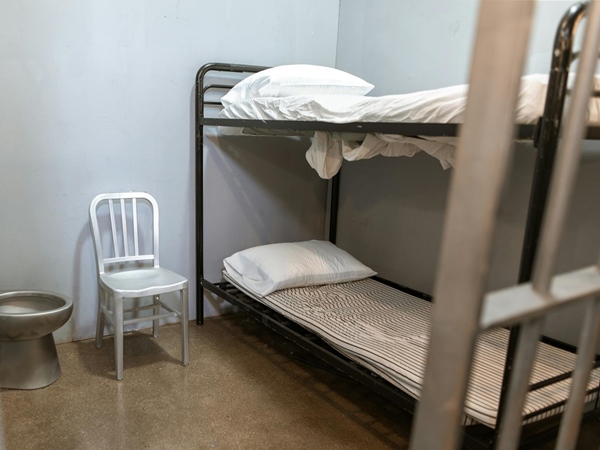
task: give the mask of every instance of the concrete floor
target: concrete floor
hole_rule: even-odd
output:
[[[204,327],[192,326],[190,336],[191,364],[187,368],[180,365],[179,325],[164,326],[158,339],[151,338],[150,330],[125,335],[125,379],[121,383],[114,380],[112,338],[106,338],[103,349],[96,349],[92,340],[59,345],[58,351],[63,371],[62,377],[52,385],[36,391],[0,390],[0,396],[4,427],[4,445],[7,450],[38,449],[211,449],[370,449],[407,448],[411,421],[409,415],[352,381],[293,359],[306,356],[298,348],[240,314],[206,320]],[[584,427],[578,449],[598,449],[600,445],[600,423],[595,422]]]

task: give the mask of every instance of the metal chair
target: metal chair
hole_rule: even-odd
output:
[[[159,320],[170,317],[180,317],[182,328],[182,362],[185,367],[189,363],[188,332],[188,282],[186,278],[159,266],[159,215],[157,202],[151,195],[141,192],[101,194],[93,199],[90,206],[90,219],[98,270],[98,310],[96,334],[96,347],[101,348],[105,316],[114,327],[114,339],[116,374],[117,380],[123,380],[123,334],[125,325],[153,320],[153,336],[158,337]],[[178,291],[180,292],[181,307],[178,311],[162,301],[160,295]],[[124,309],[124,300],[152,296],[152,304]],[[137,317],[137,311],[152,310],[152,315]],[[124,314],[134,312],[134,318],[124,320]],[[99,218],[103,226],[99,226]]]

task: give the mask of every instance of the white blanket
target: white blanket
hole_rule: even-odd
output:
[[[339,138],[334,134],[326,132],[316,132],[311,145],[306,153],[306,158],[310,166],[315,169],[321,178],[328,179],[337,174],[341,167],[343,160],[353,161],[371,158],[378,155],[393,157],[404,156],[411,157],[420,151],[424,151],[439,160],[444,170],[453,166],[456,138],[444,137],[437,138],[433,137],[414,138],[399,135],[379,134],[368,134],[363,142],[347,141]]]
[[[466,106],[468,85],[461,85],[406,94],[376,97],[345,95],[325,95],[252,98],[232,104],[220,112],[219,118],[257,120],[322,121],[334,123],[371,122],[438,123],[462,123]],[[333,134],[317,132],[312,145],[307,153],[307,160],[322,178],[329,178],[339,171],[343,159],[352,160],[370,158],[378,154],[389,156],[412,156],[419,151],[424,151],[439,160],[444,169],[453,165],[456,138],[430,137],[410,138],[393,135],[372,134],[361,144],[344,140]],[[518,124],[535,124],[543,112],[548,80],[548,75],[533,74],[522,78],[515,119]],[[590,102],[588,119],[590,123],[600,123],[600,99],[594,97]],[[595,77],[595,88],[600,91],[600,76]]]

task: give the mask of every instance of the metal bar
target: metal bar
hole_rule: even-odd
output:
[[[110,310],[104,305],[101,306],[104,315],[105,317],[114,328],[115,324],[115,323],[113,319],[113,312]]]
[[[518,343],[514,361],[514,366],[509,380],[504,415],[499,432],[499,438],[497,450],[512,450],[518,448],[522,427],[522,414],[523,408],[528,391],[528,386],[530,375],[534,360],[539,337],[541,333],[542,324],[542,320],[537,319],[523,325],[520,330]]]
[[[538,148],[525,233],[518,281],[522,283],[527,282],[531,279],[538,243],[539,235],[552,173],[567,90],[567,83],[570,66],[573,56],[573,46],[577,25],[587,10],[587,3],[580,3],[570,7],[563,17],[556,34],[544,112],[541,122],[539,141],[535,143]],[[499,418],[503,416],[507,380],[512,369],[513,357],[519,332],[517,327],[511,328],[499,405]],[[500,422],[497,426],[496,441],[501,427]]]
[[[530,281],[538,242],[539,235],[554,163],[566,94],[568,77],[573,53],[573,48],[577,26],[587,9],[587,2],[581,2],[570,7],[564,15],[556,32],[544,111],[542,120],[535,167],[524,239],[518,282],[521,283]]]
[[[574,345],[546,336],[542,336],[541,341],[545,343],[554,347],[559,348],[566,351],[570,353],[577,353],[577,347]]]
[[[129,308],[123,310],[124,313],[134,312],[147,310],[152,309],[157,305],[151,304],[148,305],[140,306]]]
[[[113,315],[114,323],[114,348],[116,372],[116,377],[118,381],[123,380],[123,334],[124,330],[123,313],[123,299],[113,295],[114,309],[114,317]]]
[[[198,326],[204,323],[204,292],[202,288],[202,280],[204,276],[204,258],[203,235],[203,194],[204,154],[203,137],[204,135],[203,126],[200,121],[204,114],[203,95],[202,91],[204,80],[205,71],[204,66],[198,71],[196,78],[195,91],[195,152],[194,156],[195,164],[195,201],[196,261],[196,322]]]
[[[180,312],[175,309],[174,308],[158,299],[158,301],[157,299],[158,304],[151,304],[124,309],[123,312],[125,313],[141,311],[153,309],[159,306],[167,310],[168,311],[177,315],[180,315]]]
[[[412,449],[454,449],[460,446],[460,423],[478,326],[479,315],[491,257],[491,244],[504,178],[510,159],[516,102],[535,1],[508,2],[504,1],[482,0],[475,44],[465,122],[460,131],[458,159],[451,185],[435,293],[436,302],[433,312],[432,331],[421,401],[413,428]],[[461,264],[455,264],[459,255]]]
[[[558,247],[566,219],[569,203],[575,183],[581,152],[581,146],[587,120],[589,96],[592,90],[596,60],[597,50],[600,44],[600,7],[597,2],[591,2],[582,53],[579,65],[572,100],[566,121],[566,125],[558,152],[557,171],[551,181],[547,210],[544,215],[540,243],[539,255],[534,269],[533,284],[535,290],[542,293],[548,292],[555,267]]]
[[[557,308],[570,303],[583,300],[600,292],[600,272],[595,265],[558,275],[553,278],[552,288],[550,292],[546,294],[535,291],[533,284],[529,283],[514,286],[490,293],[485,296],[480,319],[480,329],[484,330],[493,327],[506,326],[511,325],[520,320],[533,318],[545,314],[551,309]]]
[[[510,327],[509,332],[509,337],[504,365],[500,395],[498,405],[497,419],[494,433],[493,448],[500,438],[500,432],[503,426],[503,422],[504,412],[506,408],[508,386],[514,363],[515,356],[517,349],[517,344],[519,340],[520,328],[515,325]],[[485,309],[485,302],[481,313],[483,316]],[[523,260],[523,255],[521,261]]]
[[[154,259],[154,255],[136,255],[132,256],[124,257],[108,258],[104,259],[104,264],[111,264],[124,262],[141,261],[148,260],[152,260]]]
[[[136,198],[132,198],[132,208],[133,224],[134,246],[134,252],[136,256],[139,255],[139,246],[138,227],[137,204],[137,200]]]
[[[153,197],[149,196],[146,200],[150,203],[152,218],[152,251],[154,255],[154,267],[159,267],[160,265],[159,225],[160,220],[158,203]]]
[[[121,215],[122,228],[123,232],[123,236],[124,256],[129,258],[129,249],[128,236],[127,223],[125,203],[125,199],[120,199]]]
[[[172,307],[164,302],[162,300],[158,299],[158,303],[160,304],[162,308],[179,316],[181,315],[181,312]]]
[[[523,417],[523,421],[525,421],[540,415],[542,415],[553,410],[557,408],[562,407],[567,403],[567,400],[563,400],[554,403],[543,408],[528,414]],[[592,395],[599,391],[599,388],[594,388],[587,391],[586,395]],[[600,413],[598,410],[597,413]]]
[[[597,397],[596,395],[596,400],[595,402],[594,409],[598,411],[600,415],[600,407],[599,409],[600,403],[600,395],[598,395]],[[600,380],[599,378],[598,386],[598,390],[600,393]]]
[[[537,247],[542,218],[543,214],[556,151],[566,93],[568,74],[572,59],[575,31],[578,23],[585,12],[587,3],[580,3],[570,7],[563,16],[556,33],[553,49],[553,53],[543,116],[540,122],[539,137],[534,138],[534,144],[538,149],[536,155],[536,163],[534,172],[520,264],[518,283],[530,282]],[[511,370],[519,332],[518,327],[511,327],[504,370],[498,413],[501,418],[504,410],[505,395],[507,386],[504,380],[508,380]],[[498,433],[494,440],[498,439]]]
[[[548,386],[572,377],[575,371],[569,371],[557,376],[555,376],[537,383],[530,385],[529,392],[541,389]],[[596,368],[600,367],[600,361],[595,361],[597,362],[592,362],[592,369],[596,369]]]
[[[397,134],[411,136],[457,136],[460,124],[414,123],[382,122],[370,122],[336,123],[316,121],[265,120],[203,118],[202,123],[206,126],[225,126],[264,129],[278,129],[298,131],[346,131],[358,133],[370,133],[377,132],[389,134]],[[535,125],[522,125],[523,139],[532,139]]]
[[[117,242],[117,237],[115,219],[113,202],[112,198],[108,200],[109,206],[109,213],[111,225],[112,236],[114,253],[115,257],[119,257],[120,251],[119,253]]]
[[[329,206],[329,241],[335,244],[337,236],[337,228],[338,218],[339,202],[340,184],[341,170],[331,179],[331,194]]]
[[[585,319],[579,342],[579,352],[569,398],[567,402],[566,409],[562,418],[556,449],[563,450],[573,450],[577,442],[589,377],[593,364],[593,358],[600,333],[600,300],[596,298],[590,302],[587,308]]]
[[[158,320],[171,317],[176,317],[176,314],[172,313],[163,313],[163,314],[148,316],[149,317],[144,317],[132,319],[124,320],[123,323],[125,325],[136,323],[138,323],[148,321]]]
[[[244,119],[204,118],[199,121],[205,126],[222,126],[246,128],[251,128],[255,131],[261,130],[285,130],[289,136],[306,136],[306,131],[342,131],[358,133],[380,133],[393,134],[417,137],[422,136],[444,136],[449,137],[458,136],[461,124],[410,123],[388,122],[368,122],[336,123],[313,121],[254,120]],[[516,139],[525,140],[534,140],[536,134],[536,125],[526,124],[516,125]],[[589,126],[587,130],[586,139],[595,140],[600,140],[600,126]],[[219,101],[212,104],[221,105]]]
[[[215,84],[208,84],[203,87],[202,92],[204,94],[208,91],[212,89],[219,89],[228,90],[234,87],[233,85]]]
[[[204,157],[204,148],[203,141],[204,133],[203,126],[205,98],[204,97],[204,81],[207,74],[212,71],[219,71],[245,73],[257,72],[268,68],[268,67],[232,64],[214,63],[210,63],[201,67],[196,74],[195,91],[195,115],[194,119],[195,147],[194,157],[195,165],[195,229],[196,251],[196,323],[199,325],[204,322],[204,298],[202,286],[202,281],[204,277],[204,243],[203,239],[204,221],[203,211]]]
[[[234,64],[218,63],[209,63],[201,67],[198,71],[196,77],[196,120],[203,118],[204,114],[204,94],[203,90],[204,84],[204,80],[207,74],[212,71],[219,72],[250,73],[258,72],[270,68],[265,66],[258,66]],[[198,131],[198,127],[196,127],[196,132]]]

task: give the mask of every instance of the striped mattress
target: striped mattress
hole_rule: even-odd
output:
[[[420,397],[426,361],[432,304],[371,279],[366,279],[347,283],[286,289],[258,298],[237,284],[224,271],[224,277],[251,297],[299,324],[319,336],[343,354],[374,372],[416,399]],[[493,427],[496,421],[505,357],[509,334],[506,329],[493,329],[484,333],[478,338],[469,388],[465,401],[465,426],[477,422]],[[538,348],[531,379],[532,384],[574,369],[575,355],[540,342]],[[568,398],[571,380],[566,380],[529,393],[523,413],[526,415]],[[589,389],[600,386],[600,368],[591,373]],[[533,418],[527,422],[538,420],[560,412],[563,408],[559,407]]]

